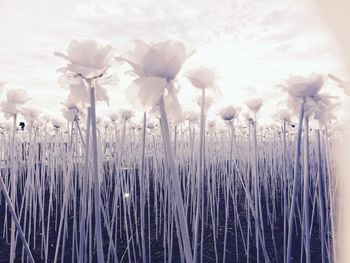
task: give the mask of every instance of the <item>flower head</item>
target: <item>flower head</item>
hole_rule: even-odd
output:
[[[286,80],[285,85],[283,85],[284,88],[292,98],[297,99],[298,99],[315,96],[321,89],[324,83],[323,77],[319,75],[315,74],[312,74],[308,77],[296,76],[292,76],[288,79]]]
[[[148,121],[148,122],[146,126],[148,129],[152,130],[157,127],[157,124],[155,120],[152,120]]]
[[[59,119],[55,118],[53,118],[50,120],[54,128],[58,130],[59,129],[63,127],[64,127],[64,123]]]
[[[71,122],[79,118],[79,115],[82,115],[83,113],[75,103],[71,101],[67,100],[63,105],[65,106],[62,110],[63,115],[65,118],[66,119]]]
[[[21,106],[30,99],[25,91],[26,90],[18,89],[11,89],[7,91],[6,97],[6,101],[3,101],[0,105],[2,111],[5,115],[6,118],[10,118],[12,116],[21,112]]]
[[[225,121],[230,121],[235,118],[238,114],[238,110],[234,107],[232,106],[228,106],[223,108],[222,108],[219,113],[220,117]]]
[[[33,108],[23,108],[21,112],[23,115],[26,121],[31,122],[32,122],[36,119],[37,119],[40,113],[37,109]]]
[[[148,51],[145,55],[143,61],[143,67],[144,75],[146,76],[163,78],[169,80],[174,80],[180,70],[182,66],[185,61],[189,56],[183,43],[173,40],[169,40],[162,42],[158,43],[151,46]]]
[[[118,118],[118,114],[114,112],[110,114],[109,115],[110,120],[114,123],[116,122]]]
[[[63,58],[68,61],[67,67],[62,70],[67,71],[81,75],[85,78],[94,78],[99,76],[104,73],[110,64],[113,57],[113,50],[111,46],[100,46],[96,41],[92,40],[85,40],[79,41],[73,40],[68,47],[67,51],[67,55],[57,52],[53,53],[57,56]]]
[[[122,109],[120,112],[121,118],[126,121],[130,119],[134,116],[134,112],[130,109]]]
[[[8,102],[13,104],[22,105],[30,99],[27,95],[26,91],[22,89],[9,89],[6,96]]]
[[[289,110],[285,109],[281,109],[276,115],[276,117],[280,120],[285,121],[289,123],[291,122],[291,112]]]
[[[165,103],[169,116],[176,118],[178,114],[172,114],[172,112],[177,112],[181,111],[177,98],[178,89],[176,89],[173,83],[187,57],[189,56],[185,48],[184,44],[178,41],[169,40],[151,45],[149,45],[137,39],[134,43],[134,49],[128,53],[128,57],[124,60],[130,64],[133,68],[133,71],[139,78],[133,81],[129,88],[125,91],[128,101],[138,108],[142,109],[144,111],[155,109],[157,104],[162,96],[165,95]]]
[[[189,79],[193,86],[200,89],[213,88],[215,88],[215,82],[217,77],[213,69],[212,69],[205,67],[200,67],[198,68],[193,70],[188,73],[187,78]]]
[[[254,112],[252,113],[257,113],[260,109],[262,106],[264,101],[262,100],[264,99],[259,98],[255,98],[250,100],[246,103],[250,111]]]

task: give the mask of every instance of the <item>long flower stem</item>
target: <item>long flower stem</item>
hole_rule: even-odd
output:
[[[178,217],[178,221],[177,227],[179,228],[181,236],[178,238],[182,240],[184,253],[185,255],[185,259],[187,263],[192,262],[192,258],[191,249],[188,230],[187,220],[185,214],[182,195],[179,177],[175,160],[174,153],[171,147],[170,135],[168,121],[165,108],[164,100],[164,96],[162,96],[159,102],[161,117],[162,127],[163,131],[164,147],[168,150],[166,150],[168,162],[169,167],[171,175],[171,181],[173,190],[173,194],[171,194],[175,197],[176,211],[176,216]]]
[[[309,186],[309,119],[306,115],[304,122],[304,139],[304,174],[303,195],[303,203],[304,213],[303,220],[304,224],[303,225],[305,247],[306,263],[309,263],[311,259],[310,258],[310,235],[309,230],[310,228],[309,223],[310,225],[309,212],[309,198],[308,194]]]
[[[89,80],[90,95],[91,117],[91,124],[92,146],[93,168],[94,192],[95,214],[95,234],[97,245],[97,255],[98,263],[103,263],[104,259],[102,241],[101,217],[100,190],[99,170],[98,155],[97,138],[96,117],[95,94],[95,88],[93,84]]]
[[[299,116],[298,127],[296,146],[294,164],[293,185],[292,194],[292,198],[291,203],[288,224],[289,222],[288,232],[287,253],[287,261],[285,261],[289,263],[291,261],[292,243],[294,221],[294,217],[295,207],[297,195],[297,189],[299,177],[299,172],[300,174],[299,168],[301,141],[302,129],[303,119],[304,117],[305,99],[301,104]]]

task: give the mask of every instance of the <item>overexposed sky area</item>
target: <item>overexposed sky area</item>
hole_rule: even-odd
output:
[[[157,41],[172,38],[183,41],[189,49],[196,50],[195,54],[187,60],[178,78],[182,86],[180,99],[185,109],[196,107],[197,92],[183,76],[190,70],[202,65],[214,68],[219,76],[218,82],[222,95],[216,102],[211,111],[212,117],[222,105],[230,104],[241,106],[250,98],[261,97],[267,100],[261,111],[262,118],[271,118],[277,109],[285,106],[286,96],[277,86],[291,74],[308,75],[313,72],[323,74],[332,73],[346,78],[342,55],[332,35],[319,17],[311,2],[298,0],[145,0],[62,0],[58,1],[46,0],[0,0],[0,82],[7,82],[7,88],[24,88],[32,98],[26,105],[38,108],[42,113],[57,116],[61,115],[62,102],[66,99],[68,92],[57,84],[59,74],[55,71],[66,63],[52,53],[56,51],[66,53],[66,49],[72,39],[82,39],[91,38],[115,47],[116,55],[123,55],[130,47],[131,40],[136,38],[148,41]],[[116,111],[128,105],[123,93],[130,81],[122,71],[128,67],[123,65],[118,71],[121,80],[117,86],[108,88],[108,93],[111,100],[110,106],[99,104],[97,110],[102,116],[111,111]],[[328,81],[325,90],[336,96],[344,96],[332,81]],[[4,90],[1,99],[5,95]]]

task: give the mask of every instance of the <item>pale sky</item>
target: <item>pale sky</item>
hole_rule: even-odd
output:
[[[114,46],[116,50],[116,55],[122,55],[130,46],[130,40],[137,38],[147,41],[156,41],[174,38],[182,41],[191,49],[196,49],[195,54],[188,59],[179,75],[179,81],[182,85],[180,96],[184,108],[196,107],[195,99],[198,93],[183,76],[190,70],[198,66],[206,66],[214,68],[220,77],[218,82],[222,95],[212,109],[212,115],[224,104],[242,105],[250,98],[261,97],[267,99],[260,115],[271,117],[279,104],[285,106],[285,96],[276,86],[291,74],[308,75],[313,72],[322,74],[333,73],[345,78],[345,69],[340,50],[332,35],[322,22],[312,5],[308,1],[294,0],[151,0],[62,0],[58,1],[46,0],[0,0],[0,82],[7,82],[7,88],[24,88],[33,99],[26,105],[39,109],[42,113],[57,116],[61,115],[61,104],[66,98],[68,92],[56,84],[59,74],[55,71],[66,64],[63,60],[54,56],[53,52],[58,51],[66,53],[66,49],[72,39],[83,39],[90,38]],[[115,87],[108,87],[108,93],[111,99],[111,107],[102,104],[98,104],[98,112],[102,115],[128,105],[123,92],[128,87],[130,80],[120,73],[120,83]],[[331,80],[325,89],[337,96],[344,96]]]

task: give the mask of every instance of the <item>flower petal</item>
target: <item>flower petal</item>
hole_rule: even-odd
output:
[[[167,85],[167,81],[165,79],[154,77],[145,77],[134,80],[130,87],[125,92],[126,96],[130,103],[141,109],[146,110],[151,108],[158,102],[162,95]]]

